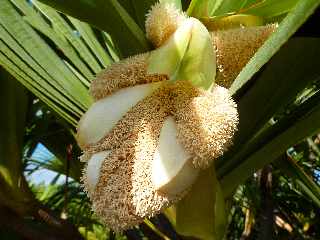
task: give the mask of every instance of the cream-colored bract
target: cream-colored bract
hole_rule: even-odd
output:
[[[106,97],[94,103],[80,120],[78,128],[78,133],[77,137],[78,143],[82,148],[84,148],[89,145],[96,143],[104,137],[116,124],[128,111],[140,101],[149,95],[156,89],[160,86],[160,83],[150,83],[121,89],[113,94]]]
[[[99,180],[101,166],[105,158],[109,155],[111,151],[104,151],[93,154],[91,157],[88,161],[87,167],[85,172],[86,176],[87,182],[88,187],[90,191],[94,191],[95,188]]]
[[[192,164],[191,156],[184,147],[179,141],[177,137],[177,127],[174,118],[170,116],[165,121],[161,130],[160,135],[159,144],[155,152],[152,167],[152,181],[156,189],[161,192],[173,196],[178,195],[190,187],[195,180],[198,174],[199,170],[194,168]]]

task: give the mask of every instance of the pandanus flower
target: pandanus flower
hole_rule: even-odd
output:
[[[84,187],[93,203],[93,209],[106,225],[116,231],[122,231],[142,222],[144,218],[152,216],[178,201],[187,193],[202,169],[209,167],[213,160],[222,155],[232,142],[232,138],[237,128],[238,116],[236,105],[225,87],[229,86],[242,65],[246,63],[272,30],[270,26],[210,33],[197,19],[189,18],[170,5],[158,4],[151,9],[146,21],[147,36],[157,49],[153,51],[134,56],[113,64],[99,74],[89,88],[95,102],[81,119],[78,128],[77,140],[84,152],[81,159],[87,163],[83,176]],[[244,57],[238,59],[237,64],[233,58],[234,51],[238,52],[244,50]],[[217,74],[218,84],[214,83],[216,61],[221,72]],[[245,39],[254,40],[243,46]],[[250,53],[245,54],[249,48]]]

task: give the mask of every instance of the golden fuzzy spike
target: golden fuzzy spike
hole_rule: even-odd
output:
[[[145,23],[146,33],[147,38],[151,41],[156,48],[161,46],[176,30],[179,26],[187,17],[172,4],[164,3],[156,3],[151,9],[147,15],[147,18]]]
[[[176,98],[174,102],[175,110],[175,116],[178,128],[178,137],[188,151],[194,155],[193,163],[196,168],[205,168],[209,167],[213,160],[222,155],[226,148],[231,144],[233,136],[237,129],[238,119],[238,115],[236,105],[229,94],[227,89],[219,86],[215,86],[212,92],[205,91],[193,88],[189,85],[185,85],[175,90]]]
[[[94,211],[104,224],[118,232],[132,227],[140,223],[142,219],[134,213],[134,209],[131,202],[132,202],[131,196],[132,182],[130,177],[132,174],[133,159],[128,157],[134,155],[133,149],[129,144],[124,144],[122,148],[114,150],[110,155],[103,163],[100,170],[100,175],[98,183],[96,186],[94,192],[89,190],[88,176],[83,176],[84,186],[92,202],[92,207]]]
[[[167,79],[166,75],[154,74],[147,74],[147,59],[150,53],[144,53],[130,57],[119,62],[113,64],[109,66],[104,70],[100,72],[91,84],[90,89],[90,93],[96,101],[105,97],[109,95],[122,88],[148,83],[162,81]]]
[[[160,212],[164,208],[177,201],[180,196],[170,197],[157,192],[154,187],[151,180],[153,155],[156,148],[162,124],[165,118],[168,114],[168,110],[163,105],[159,95],[144,99],[143,104],[135,108],[131,113],[131,118],[125,120],[131,127],[131,135],[126,137],[116,144],[118,147],[112,150],[110,154],[104,161],[100,169],[100,175],[98,183],[93,192],[90,188],[87,175],[83,177],[84,186],[93,203],[93,209],[106,225],[116,231],[121,231],[132,227],[142,222],[145,217],[149,217]],[[85,158],[89,159],[92,154],[106,150],[106,145],[101,144],[95,149],[91,149],[91,153],[85,152]],[[128,134],[124,130],[122,134]]]
[[[277,25],[275,24],[270,25],[254,27],[238,28],[234,29],[217,31],[212,33],[212,38],[214,46],[216,50],[217,62],[217,72],[215,84],[216,83],[219,85],[224,87],[229,88],[235,79],[242,69],[248,62],[255,53],[262,45],[272,32],[276,29]]]

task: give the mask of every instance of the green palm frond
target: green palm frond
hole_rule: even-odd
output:
[[[66,17],[44,5],[39,3],[29,4],[25,1],[18,0],[12,2],[5,0],[0,7],[0,29],[2,37],[0,43],[0,60],[2,65],[14,76],[37,96],[51,107],[73,125],[76,125],[78,119],[92,102],[87,90],[91,80],[97,72],[112,62],[111,58],[101,45],[90,26],[75,19]]]
[[[291,10],[296,4],[300,0],[285,0],[281,1],[273,0],[257,0],[259,1],[253,0],[216,0],[214,7],[211,11],[211,15],[228,15],[236,13],[241,13],[262,16],[266,18],[273,18],[277,16],[285,14]]]
[[[306,173],[294,160],[289,157],[285,156],[282,157],[282,158],[275,162],[276,166],[277,166],[296,183],[298,189],[308,196],[319,208],[320,206],[320,186],[315,182],[314,182],[313,178]]]
[[[124,1],[110,0],[104,1],[100,0],[84,1],[79,1],[75,4],[73,0],[42,0],[42,2],[51,6],[60,11],[89,23],[109,33],[117,46],[121,51],[121,53],[124,57],[147,51],[149,46],[142,29],[144,24],[141,22],[150,6],[156,1],[152,0],[143,0],[138,3],[131,1]],[[139,26],[137,22],[143,25]]]

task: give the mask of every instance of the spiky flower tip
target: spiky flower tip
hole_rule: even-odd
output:
[[[232,138],[237,129],[238,119],[237,106],[229,94],[227,89],[216,85],[211,92],[196,89],[185,84],[184,86],[179,88],[175,92],[178,96],[174,104],[175,106],[175,115],[179,132],[178,137],[189,152],[193,154],[193,163],[195,167],[204,169],[210,166],[213,160],[221,156],[232,143]]]
[[[270,24],[270,25],[254,27],[237,28],[233,29],[217,31],[212,33],[212,38],[214,46],[216,50],[217,68],[216,83],[224,87],[229,88],[237,76],[243,68],[253,56],[258,49],[259,49],[269,36],[276,29],[277,25],[275,24]]]
[[[183,21],[187,18],[186,15],[176,8],[173,4],[163,3],[157,3],[153,5],[147,16],[145,24],[147,38],[151,41],[154,46],[157,47],[161,46],[176,30]]]

